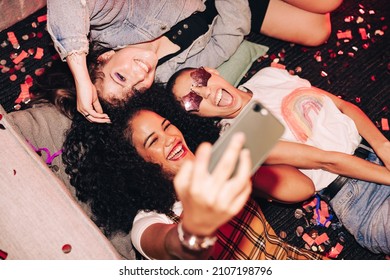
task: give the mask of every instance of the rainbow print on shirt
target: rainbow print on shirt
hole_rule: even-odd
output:
[[[324,101],[323,96],[314,91],[312,88],[298,88],[283,98],[281,106],[282,116],[297,140],[302,143],[305,143],[312,134],[313,126],[317,117],[323,106]]]

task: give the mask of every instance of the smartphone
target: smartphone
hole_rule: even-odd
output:
[[[285,129],[282,123],[264,106],[260,102],[251,100],[243,110],[236,118],[234,122],[221,136],[214,144],[212,148],[212,153],[208,169],[211,173],[218,163],[230,141],[232,136],[237,132],[241,132],[245,133],[246,139],[244,146],[246,148],[250,151],[253,168],[252,169],[252,174],[254,174],[260,166],[266,159],[271,150],[280,138],[282,135]],[[231,174],[233,176],[236,171]]]

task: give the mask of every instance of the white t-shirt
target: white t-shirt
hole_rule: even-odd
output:
[[[173,222],[168,216],[164,214],[160,214],[156,212],[150,212],[140,211],[136,216],[133,222],[133,226],[131,232],[131,237],[134,248],[146,258],[150,259],[143,251],[141,247],[141,237],[146,228],[153,224],[158,223],[169,224],[173,224]],[[183,210],[181,202],[176,202],[173,206],[173,211],[176,215],[180,216]]]
[[[281,139],[286,141],[302,143],[316,147],[323,150],[343,152],[349,154],[353,154],[361,139],[353,120],[339,110],[330,98],[325,95],[319,94],[312,89],[310,82],[295,75],[291,75],[285,70],[272,67],[267,67],[258,72],[242,86],[254,92],[252,98],[262,103],[266,107],[279,119],[286,129]],[[321,170],[300,170],[306,175],[311,178],[317,191],[326,187],[339,175]],[[233,122],[235,119],[226,119],[221,121],[222,125]]]

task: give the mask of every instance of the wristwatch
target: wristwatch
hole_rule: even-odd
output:
[[[178,235],[180,241],[182,245],[186,248],[190,250],[197,251],[206,250],[214,245],[217,240],[217,236],[206,236],[202,237],[187,233],[183,229],[182,223],[180,222],[177,227]]]

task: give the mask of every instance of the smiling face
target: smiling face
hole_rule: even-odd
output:
[[[206,117],[235,118],[248,101],[252,97],[246,93],[239,90],[233,86],[221,77],[216,70],[207,67],[188,70],[183,71],[176,79],[172,89],[173,93],[177,99],[187,111]],[[200,78],[202,83],[198,83]],[[204,71],[207,73],[202,73]]]
[[[145,110],[140,110],[132,119],[130,125],[132,142],[137,151],[146,161],[156,163],[161,165],[164,172],[172,177],[176,174],[185,160],[194,160],[194,155],[188,148],[181,132],[166,119],[151,111]]]
[[[95,84],[103,99],[108,100],[117,99],[121,100],[126,98],[132,96],[135,91],[143,91],[151,87],[155,77],[155,73],[158,60],[156,53],[149,46],[140,44],[141,45],[132,45],[117,51],[109,51],[103,54],[99,57],[99,61],[103,62],[100,70],[103,74],[103,79],[98,79]]]

